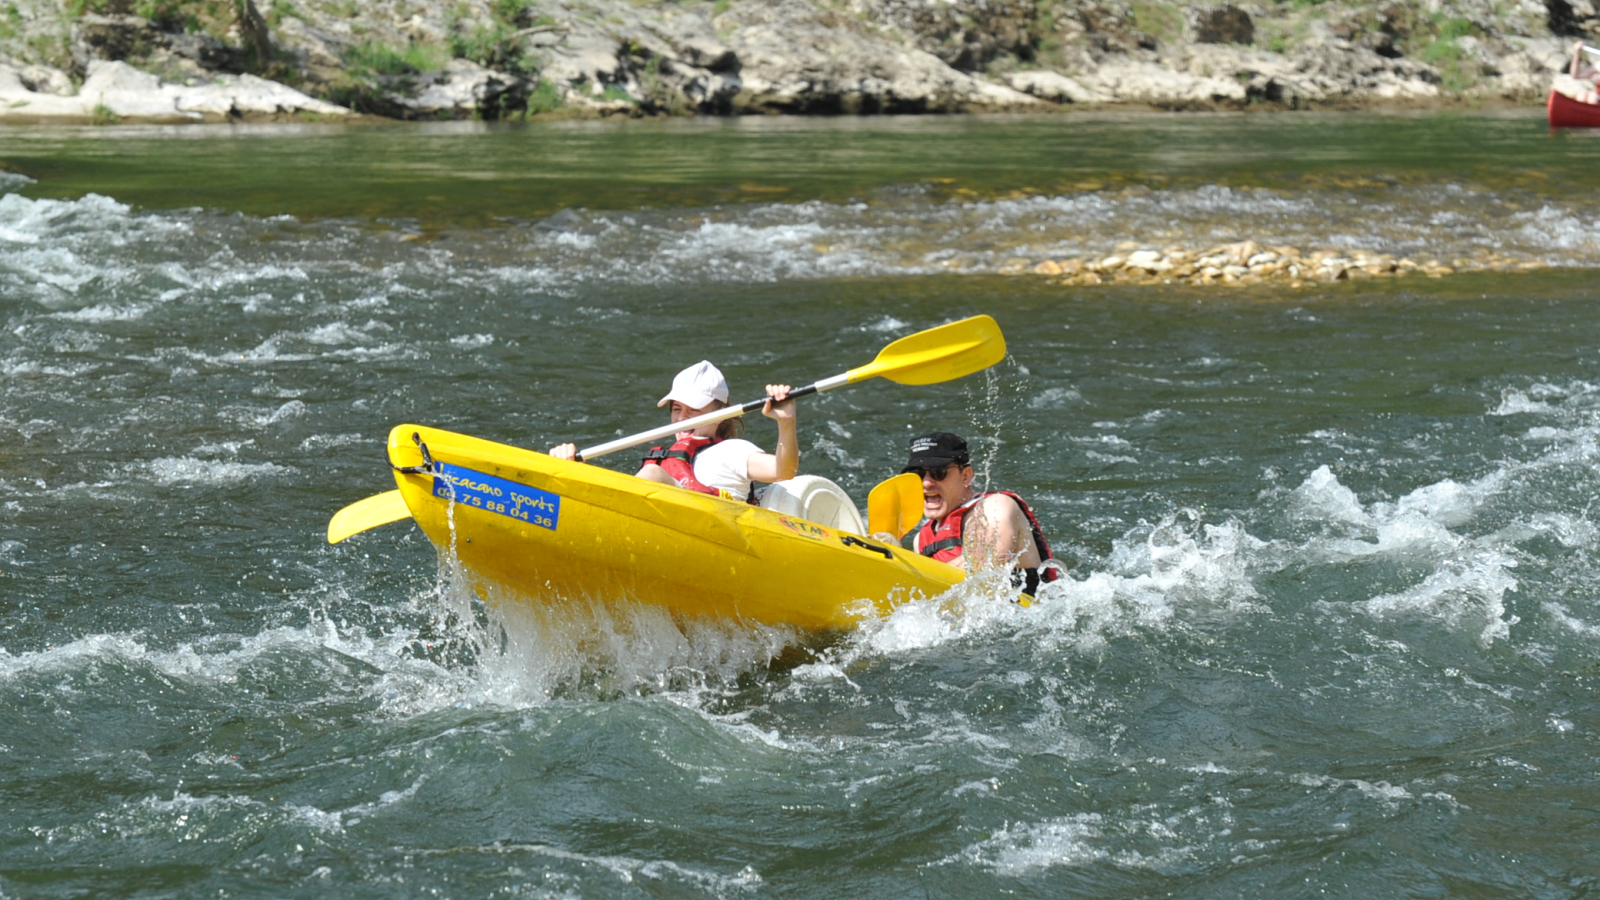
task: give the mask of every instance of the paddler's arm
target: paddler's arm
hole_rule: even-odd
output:
[[[778,423],[779,437],[776,454],[758,453],[750,455],[747,462],[747,474],[751,480],[770,483],[790,479],[798,474],[799,455],[796,420],[795,401],[786,399],[793,387],[784,384],[766,385],[768,398],[763,407],[762,413]]]
[[[1013,560],[1022,568],[1037,568],[1041,563],[1039,552],[1033,545],[1031,529],[1025,515],[1015,501],[1003,494],[990,494],[981,501],[978,509],[967,517],[963,542],[966,559],[974,570],[1009,564]]]
[[[669,485],[677,484],[659,465],[645,465],[636,473],[639,477]],[[575,461],[577,453],[576,444],[568,443],[555,446],[550,449],[548,455],[554,458],[570,461]]]

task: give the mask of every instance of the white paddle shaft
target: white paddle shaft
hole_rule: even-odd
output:
[[[579,461],[589,460],[625,449],[694,429],[702,425],[719,422],[761,409],[769,398],[764,397],[740,405],[730,406],[692,418],[668,424],[643,432],[581,450],[576,457]],[[792,391],[787,396],[791,399],[829,390],[850,383],[849,373],[844,373]]]

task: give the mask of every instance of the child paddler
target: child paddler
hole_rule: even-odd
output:
[[[1040,583],[1055,580],[1060,574],[1056,567],[1043,565],[1052,553],[1035,516],[1023,498],[1009,491],[976,492],[973,488],[974,473],[965,439],[951,433],[937,432],[912,438],[909,443],[909,459],[902,471],[918,475],[922,479],[924,519],[915,531],[914,548],[923,555],[973,571],[996,566],[1014,565],[1012,580],[1021,590],[1024,603],[1030,603]]]
[[[779,437],[776,453],[767,453],[754,443],[739,437],[743,424],[740,418],[725,419],[676,434],[674,444],[652,448],[636,474],[643,478],[742,501],[753,499],[752,482],[772,483],[796,477],[799,455],[794,400],[785,400],[792,386],[768,384],[762,414],[777,421]],[[658,407],[670,406],[670,421],[679,422],[726,407],[731,392],[722,373],[706,360],[679,371],[670,390],[658,403]],[[573,461],[578,451],[575,443],[551,447],[550,456]]]

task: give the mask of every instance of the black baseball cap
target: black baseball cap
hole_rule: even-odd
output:
[[[902,472],[910,472],[917,469],[935,467],[954,463],[964,466],[969,464],[969,454],[966,440],[954,434],[945,432],[934,433],[913,437],[909,442],[909,459]]]

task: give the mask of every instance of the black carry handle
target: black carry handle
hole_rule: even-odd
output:
[[[881,554],[887,559],[892,560],[893,554],[888,548],[872,544],[857,537],[847,535],[841,537],[841,542],[847,546],[858,546],[869,551]]]

